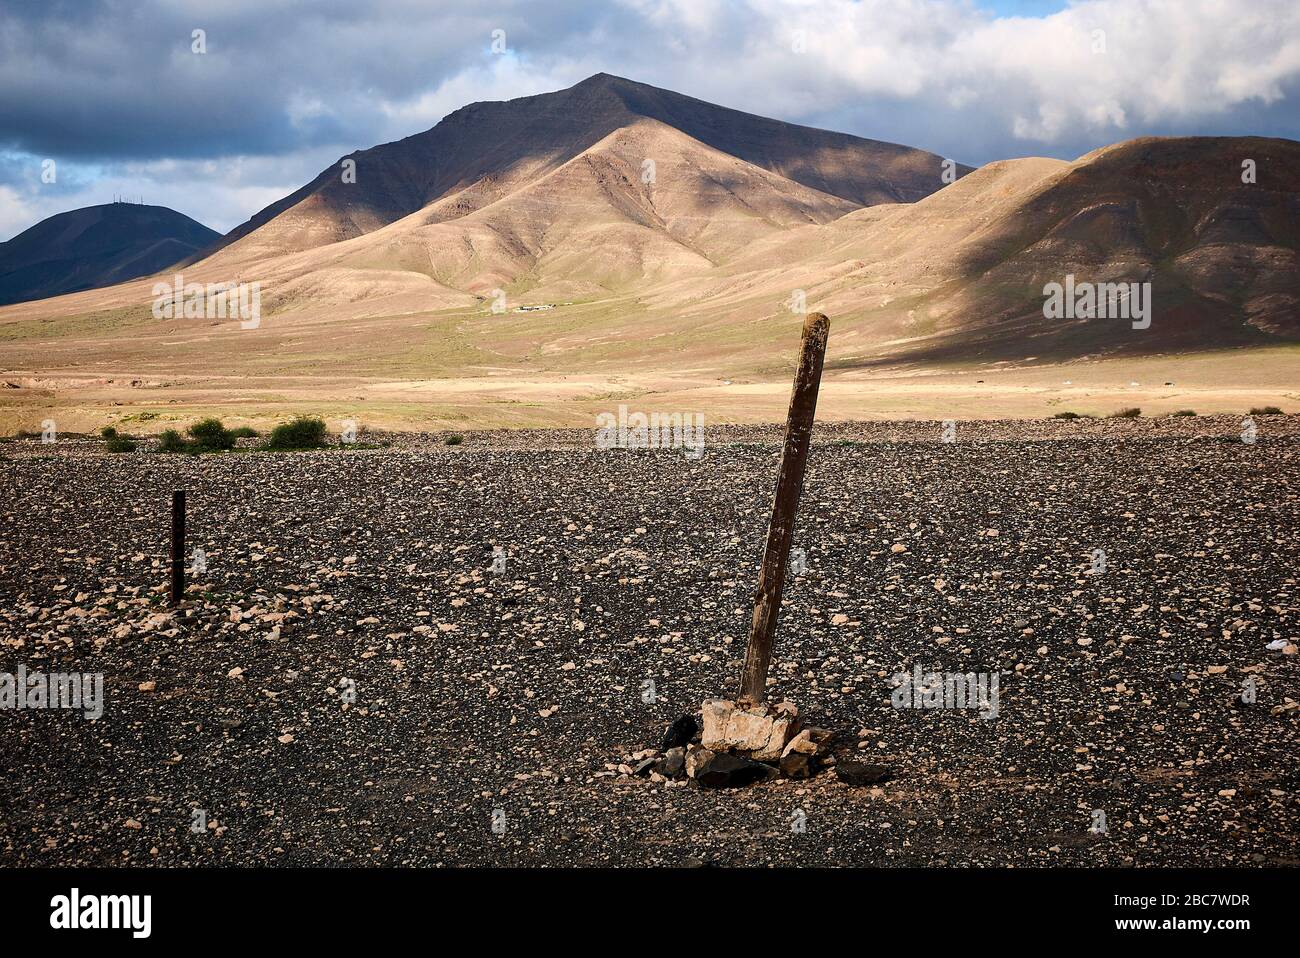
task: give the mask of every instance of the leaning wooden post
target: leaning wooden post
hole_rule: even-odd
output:
[[[185,491],[176,489],[172,495],[170,566],[171,579],[170,586],[170,604],[176,606],[182,601],[185,589]]]
[[[766,681],[778,619],[797,509],[803,481],[829,329],[829,320],[824,314],[815,313],[808,316],[803,326],[800,357],[790,402],[785,437],[768,534],[758,582],[751,631],[740,684],[740,702],[751,705],[761,704],[765,699]]]

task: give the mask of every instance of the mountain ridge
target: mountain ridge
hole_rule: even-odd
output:
[[[453,144],[450,153],[418,146],[358,164],[358,184],[345,184],[328,169],[328,185],[184,270],[188,281],[261,283],[264,318],[286,349],[274,362],[294,365],[296,352],[328,365],[313,343],[400,357],[457,355],[456,375],[515,367],[591,371],[603,366],[765,371],[795,308],[831,314],[837,324],[827,368],[848,371],[905,363],[1061,360],[1252,346],[1300,341],[1300,143],[1271,137],[1143,137],[1102,148],[1072,161],[1034,157],[997,161],[944,184],[936,155],[898,148],[924,197],[910,202],[858,203],[881,179],[878,144],[839,134],[805,135],[800,129],[605,75],[558,93],[463,107],[417,138]],[[1072,275],[1082,282],[1151,283],[1154,322],[1139,332],[1125,321],[1051,318],[1043,308],[1045,288]],[[148,303],[147,285],[134,284],[41,307],[40,313],[131,310]],[[1257,161],[1258,182],[1243,182],[1242,156]],[[439,328],[437,346],[418,347],[423,329]],[[26,310],[0,311],[0,323],[22,323]],[[863,160],[855,166],[836,151],[845,144]]]

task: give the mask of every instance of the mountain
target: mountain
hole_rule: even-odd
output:
[[[1040,359],[1245,346],[1300,339],[1300,144],[1280,138],[1142,138],[1098,150],[1071,163],[1039,158],[995,162],[917,204],[857,210],[818,230],[801,231],[757,245],[706,283],[672,294],[689,295],[706,310],[755,309],[755,297],[777,298],[783,289],[804,288],[815,307],[863,328],[857,355],[838,359],[841,365],[880,363],[906,356],[923,360]],[[1072,275],[1079,282],[1151,283],[1151,328],[1137,330],[1124,320],[1045,318],[1043,287]],[[1255,182],[1242,183],[1242,159],[1255,161]]]
[[[338,164],[183,265],[187,283],[259,282],[262,323],[250,330],[233,320],[158,321],[148,280],[0,311],[11,369],[43,369],[57,354],[121,367],[123,354],[158,376],[182,374],[178,355],[196,357],[183,375],[286,376],[292,381],[457,382],[498,377],[663,376],[738,380],[784,376],[795,300],[834,319],[827,369],[851,376],[903,365],[1071,361],[1122,354],[1165,354],[1294,343],[1300,335],[1300,142],[1258,137],[1141,138],[1110,146],[1074,160],[1019,158],[992,163],[944,184],[942,158],[923,151],[783,124],[602,74],[557,93],[465,107],[423,134],[354,154],[356,182]],[[1151,284],[1151,324],[1136,330],[1128,319],[1052,318],[1044,312],[1044,287],[1070,282]],[[1242,180],[1245,159],[1256,169],[1253,183]],[[85,322],[54,323],[58,316],[85,316]]]
[[[0,245],[0,304],[16,303],[101,287],[152,274],[189,257],[218,239],[220,234],[169,208],[118,202],[55,214]]]
[[[453,112],[429,131],[343,157],[302,188],[256,214],[222,240],[240,258],[306,250],[367,234],[419,211],[422,225],[457,220],[535,186],[596,148],[621,160],[614,181],[641,182],[646,159],[655,161],[656,169],[686,153],[711,153],[719,178],[708,184],[714,192],[728,190],[732,175],[747,178],[763,173],[805,188],[799,201],[820,204],[817,217],[873,204],[916,201],[942,187],[942,158],[912,148],[794,125],[710,104],[694,98],[602,73],[562,91],[500,102],[475,103]],[[628,135],[611,144],[609,136],[635,130],[646,131],[647,143]],[[591,174],[603,190],[611,172],[608,164]],[[344,160],[355,161],[355,182],[344,182]],[[705,176],[678,182],[675,192],[682,194]],[[971,168],[957,166],[958,176]]]

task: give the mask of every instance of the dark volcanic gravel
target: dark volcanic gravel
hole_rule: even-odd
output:
[[[443,446],[436,437],[392,437],[392,447],[302,454],[241,453],[203,458],[102,454],[99,442],[13,442],[0,447],[0,672],[103,672],[106,710],[97,722],[67,711],[0,711],[5,776],[0,795],[0,864],[801,865],[1297,865],[1297,851],[1300,418],[1260,417],[1258,442],[1243,443],[1235,419],[961,424],[956,443],[940,443],[940,424],[819,424],[796,535],[808,568],[789,582],[777,643],[772,695],[795,701],[810,721],[837,732],[837,758],[889,768],[880,784],[850,787],[833,772],[720,792],[628,775],[675,717],[736,686],[779,451],[779,428],[710,428],[707,455],[594,450],[591,433],[467,433],[463,446]],[[999,673],[999,717],[987,721],[971,710],[892,708],[891,675],[922,670]],[[164,604],[169,491],[188,489],[190,545],[205,549],[209,571],[192,576],[191,599],[172,617]],[[506,550],[505,572],[492,571],[495,546]],[[1093,574],[1093,550],[1105,550],[1106,570]],[[1257,701],[1239,701],[1249,679]]]

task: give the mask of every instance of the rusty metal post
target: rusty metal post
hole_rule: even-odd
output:
[[[790,402],[784,444],[774,498],[773,509],[757,587],[750,637],[740,683],[740,701],[754,706],[765,700],[766,681],[779,614],[798,504],[803,482],[829,330],[829,320],[824,314],[814,313],[807,317],[803,327],[799,361]]]
[[[170,604],[176,606],[182,601],[185,589],[185,491],[176,489],[172,495],[170,562]]]

